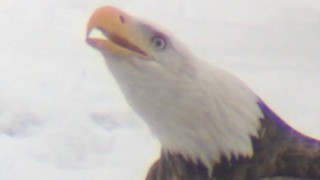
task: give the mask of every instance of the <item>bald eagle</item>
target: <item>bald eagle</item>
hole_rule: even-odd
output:
[[[295,130],[279,117],[253,92],[246,85],[229,73],[193,55],[186,46],[169,33],[142,20],[135,18],[116,8],[109,6],[105,6],[96,10],[91,17],[87,25],[86,42],[93,47],[101,52],[109,69],[116,80],[127,101],[132,108],[146,123],[152,132],[160,141],[162,148],[161,158],[150,169],[147,179],[152,180],[177,179],[185,180],[189,179],[248,180],[279,176],[320,179],[320,156],[319,141],[305,136]],[[103,37],[92,36],[92,30],[98,30],[102,33]]]

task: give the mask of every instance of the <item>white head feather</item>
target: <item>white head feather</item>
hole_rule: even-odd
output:
[[[103,52],[108,66],[114,77],[117,81],[122,91],[128,102],[138,115],[140,115],[147,124],[151,130],[159,139],[164,150],[173,153],[180,153],[186,158],[196,162],[199,160],[211,170],[215,163],[219,162],[222,156],[229,158],[243,156],[251,156],[253,152],[251,138],[252,136],[256,136],[260,125],[259,119],[263,116],[257,104],[258,99],[256,95],[241,82],[237,78],[205,61],[199,59],[189,52],[186,47],[171,35],[138,21],[136,28],[140,33],[134,35],[138,38],[142,38],[142,41],[150,44],[146,44],[148,53],[152,55],[153,59],[149,60],[142,59],[137,56],[120,56],[107,52]],[[166,47],[162,49],[158,49],[150,40],[155,34],[162,37],[166,42]]]

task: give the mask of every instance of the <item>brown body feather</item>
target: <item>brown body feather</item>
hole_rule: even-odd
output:
[[[151,168],[146,180],[253,180],[274,177],[278,177],[278,180],[290,179],[294,178],[303,179],[320,179],[320,142],[314,139],[308,137],[296,131],[288,125],[267,107],[264,103],[259,103],[260,107],[265,115],[261,120],[261,128],[259,131],[259,138],[252,138],[254,153],[253,157],[242,157],[237,159],[233,158],[230,162],[226,158],[222,158],[220,163],[215,165],[212,177],[208,176],[207,169],[200,163],[196,164],[184,159],[181,155],[177,154],[162,153],[161,157]]]

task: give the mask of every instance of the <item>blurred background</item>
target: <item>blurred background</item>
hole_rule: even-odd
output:
[[[320,138],[320,50],[320,5],[319,1],[293,0],[264,0],[260,1],[246,0],[242,1],[170,0],[94,0],[90,1],[80,0],[32,0],[28,1],[8,0],[0,0],[0,163],[0,179],[23,180],[27,177],[31,180],[55,180],[59,179],[96,180],[112,179],[117,180],[143,180],[150,165],[158,158],[160,148],[159,144],[139,117],[129,108],[104,63],[101,55],[85,43],[85,29],[88,18],[95,9],[106,4],[115,6],[133,15],[150,21],[170,31],[189,47],[194,54],[236,75],[249,86],[292,126],[302,132],[315,138]]]

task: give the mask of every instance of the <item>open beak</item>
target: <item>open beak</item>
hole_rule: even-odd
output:
[[[95,48],[101,51],[104,51],[118,55],[131,56],[133,55],[141,57],[145,59],[149,59],[151,57],[140,47],[143,47],[142,41],[137,39],[138,38],[136,35],[140,29],[134,28],[137,26],[137,22],[133,20],[131,16],[113,7],[108,6],[104,6],[96,10],[90,18],[87,27],[86,42]],[[103,36],[97,37],[92,33],[95,31],[99,31]]]

